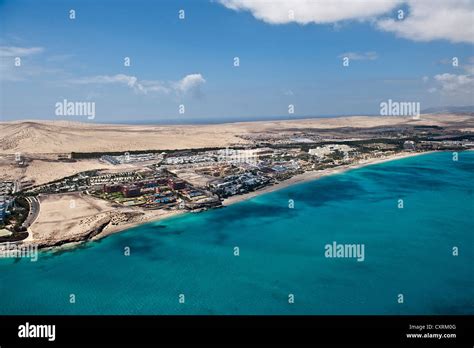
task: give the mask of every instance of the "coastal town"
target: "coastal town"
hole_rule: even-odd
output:
[[[106,229],[117,230],[118,226],[150,221],[160,217],[186,212],[196,212],[224,206],[226,202],[277,187],[305,175],[311,178],[335,169],[348,168],[361,164],[432,151],[462,151],[474,148],[474,134],[470,132],[426,126],[414,127],[401,126],[397,127],[375,127],[351,132],[351,137],[346,136],[347,129],[328,130],[307,129],[283,133],[262,132],[242,135],[245,143],[225,147],[117,152],[73,152],[50,155],[49,161],[68,166],[86,160],[108,168],[80,171],[72,175],[38,184],[32,180],[23,178],[0,181],[0,242],[37,241],[42,237],[32,236],[32,226],[38,218],[39,212],[59,196],[71,211],[83,203],[94,206],[101,201],[105,208],[99,208],[88,219],[81,215],[76,224],[91,223],[75,238],[58,241],[55,237],[44,242],[45,246],[86,239],[102,234]],[[26,168],[35,160],[34,156],[17,153],[5,156],[11,167]]]

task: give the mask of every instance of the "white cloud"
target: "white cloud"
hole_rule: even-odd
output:
[[[269,1],[247,0],[218,0],[221,4],[230,9],[238,11],[250,11],[255,18],[259,19],[272,24],[283,24],[293,22],[304,24],[314,23],[318,24],[333,23],[344,20],[359,19],[368,19],[385,13],[390,10],[402,0],[367,0],[363,1],[345,0],[285,0]]]
[[[127,86],[134,90],[136,92],[145,94],[152,92],[168,93],[173,91],[180,93],[185,93],[196,88],[207,81],[199,74],[191,74],[178,81],[172,82],[166,82],[150,80],[138,80],[138,77],[122,74],[118,74],[114,75],[101,75],[71,80],[68,82],[76,84],[119,84]]]
[[[403,20],[396,20],[392,18],[381,19],[377,23],[377,27],[382,30],[392,32],[401,37],[417,41],[428,41],[440,39],[444,39],[453,42],[463,42],[474,43],[474,2],[470,0],[408,0],[409,12],[407,17]]]
[[[350,59],[351,60],[376,60],[378,57],[377,53],[372,51],[363,53],[351,52],[347,52],[340,55],[339,54],[339,58],[344,58],[346,57]]]
[[[204,84],[206,81],[202,76],[201,74],[189,74],[182,79],[173,85],[176,89],[177,90],[182,92],[185,93],[190,90],[195,88],[202,84]]]
[[[45,74],[59,74],[63,71],[59,68],[53,68],[44,66],[38,63],[38,60],[29,57],[44,52],[44,47],[29,47],[7,46],[0,46],[0,81],[11,81],[15,82],[29,80],[35,77]],[[19,65],[17,66],[16,56],[20,58]]]
[[[131,76],[123,74],[118,74],[116,75],[100,75],[91,77],[87,77],[74,80],[72,80],[69,82],[80,84],[122,84],[127,86],[131,88],[137,92],[141,92],[146,93],[146,90],[142,84],[138,82],[138,80],[135,76]]]
[[[448,98],[452,104],[459,103],[472,103],[474,99],[474,61],[469,58],[466,63],[451,71],[459,71],[459,73],[448,72],[435,75],[431,78],[424,76],[423,81],[427,83],[428,91],[430,93],[437,93],[441,97]]]
[[[0,57],[24,57],[43,52],[45,50],[41,47],[28,47],[6,46],[0,46]]]
[[[463,66],[464,70],[470,75],[474,75],[474,65],[467,65]]]
[[[474,77],[471,75],[445,73],[443,74],[439,74],[434,76],[434,80],[438,83],[440,87],[440,91],[445,94],[450,94],[454,95],[467,94],[474,96]]]
[[[428,41],[442,39],[454,42],[463,42],[474,43],[474,1],[470,0],[359,0],[281,0],[275,1],[241,0],[219,0],[225,7],[237,11],[250,11],[255,18],[271,24],[284,24],[294,22],[301,24],[336,24],[341,21],[352,20],[364,21],[369,20],[380,30],[395,33],[397,36],[416,41]],[[398,20],[393,13],[388,17],[389,12],[400,8],[401,5],[406,5],[408,10],[403,20]]]
[[[466,64],[461,66],[461,69],[464,70],[464,73],[457,74],[449,73],[438,74],[433,77],[434,87],[430,88],[429,92],[433,93],[437,91],[445,95],[449,95],[453,96],[457,95],[462,96],[467,96],[470,100],[474,99],[474,64]],[[468,59],[469,62],[472,62],[471,59]]]

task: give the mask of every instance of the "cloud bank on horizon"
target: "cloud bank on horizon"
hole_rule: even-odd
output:
[[[370,21],[380,30],[394,33],[400,37],[417,41],[446,40],[453,42],[461,42],[474,43],[474,2],[469,0],[386,0],[382,1],[378,0],[355,1],[351,0],[278,0],[273,2],[250,0],[218,0],[221,4],[230,9],[238,11],[250,11],[255,18],[271,24],[286,24],[294,22],[300,24],[334,24],[338,22],[351,20]],[[402,5],[406,5],[408,9],[408,17],[402,21],[384,15]]]

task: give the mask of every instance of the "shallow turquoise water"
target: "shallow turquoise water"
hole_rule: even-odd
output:
[[[190,214],[138,227],[83,246],[74,250],[60,253],[42,253],[37,263],[26,260],[0,260],[0,314],[463,314],[474,314],[474,255],[473,251],[474,213],[474,152],[462,152],[457,163],[451,160],[451,153],[436,153],[375,165],[291,187],[228,207],[197,214]],[[334,242],[341,243],[356,243],[365,245],[365,261],[359,262],[352,258],[328,258],[324,257],[325,245]],[[76,295],[76,304],[69,304],[69,294]],[[404,304],[397,303],[397,294],[404,294]],[[452,256],[453,245],[459,247],[459,256]],[[404,209],[397,209],[398,199],[404,199]],[[288,304],[289,293],[295,295],[295,303]],[[185,304],[179,304],[178,295],[185,294]],[[294,200],[295,209],[288,209],[288,199]],[[240,247],[240,256],[234,256],[234,246]],[[124,249],[131,247],[131,256],[124,256]]]

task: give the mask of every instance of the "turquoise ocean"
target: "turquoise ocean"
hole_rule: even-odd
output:
[[[422,155],[373,165],[289,187],[223,208],[196,214],[191,213],[140,226],[67,251],[41,252],[37,263],[26,259],[0,259],[0,314],[315,314],[474,314],[474,152],[460,152],[458,161],[452,161],[452,153],[445,152]],[[363,244],[365,260],[359,263],[355,258],[325,258],[325,246],[334,242],[341,244]],[[123,254],[126,247],[130,247],[130,257]],[[288,301],[290,293],[294,296],[294,304]],[[239,256],[234,255],[234,247],[239,247]],[[75,303],[70,303],[70,294],[75,295]],[[179,302],[179,294],[184,294],[184,303]],[[457,256],[453,255],[453,247],[459,248]],[[289,200],[293,200],[295,208],[289,208]],[[403,294],[403,303],[398,302],[399,294]],[[399,208],[399,199],[403,199],[403,208]]]

